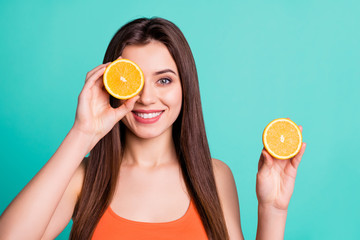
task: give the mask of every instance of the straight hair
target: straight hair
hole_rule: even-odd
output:
[[[224,217],[217,190],[209,147],[206,135],[201,103],[198,79],[195,63],[191,50],[184,36],[178,27],[170,21],[160,18],[140,18],[125,24],[113,37],[106,51],[103,62],[105,63],[113,61],[119,57],[127,45],[144,45],[152,41],[158,41],[164,44],[168,49],[177,66],[181,81],[183,98],[181,111],[173,126],[172,134],[177,156],[180,162],[181,171],[189,194],[193,200],[209,239],[216,240],[224,240],[229,239]],[[100,219],[109,205],[114,194],[124,149],[125,135],[125,126],[120,120],[95,146],[91,151],[89,157],[84,159],[85,175],[82,190],[74,210],[72,228],[69,239],[90,239]],[[110,105],[115,108],[121,105],[120,100],[110,97]]]

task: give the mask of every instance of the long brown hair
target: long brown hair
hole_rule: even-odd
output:
[[[183,96],[182,108],[179,116],[173,125],[173,139],[187,189],[196,206],[209,239],[218,240],[229,239],[228,234],[215,182],[211,156],[205,131],[199,89],[197,73],[193,56],[190,48],[180,29],[174,24],[162,18],[140,18],[126,24],[114,35],[106,51],[103,63],[114,61],[121,55],[126,45],[142,45],[156,39],[166,45],[177,66],[182,84]],[[92,150],[89,157],[85,161],[85,177],[81,193],[75,208],[70,239],[90,239],[99,220],[109,205],[114,193],[119,172],[124,146],[124,138],[125,126],[120,122],[115,125],[111,131],[100,140]],[[110,96],[110,104],[114,107],[120,106],[120,101]]]

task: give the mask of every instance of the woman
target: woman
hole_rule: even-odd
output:
[[[231,171],[224,162],[211,158],[204,127],[196,69],[191,51],[182,33],[173,23],[160,18],[148,19],[143,18],[132,21],[121,28],[112,39],[105,54],[104,63],[90,71],[78,99],[78,105],[74,125],[56,152],[40,171],[19,194],[2,214],[0,224],[0,239],[54,239],[73,218],[70,239],[243,239],[236,187]],[[259,204],[259,220],[257,238],[262,239],[283,238],[288,204],[293,190],[297,168],[305,149],[305,143],[299,154],[291,160],[282,161],[273,159],[264,149],[260,158],[257,179],[257,193]],[[119,57],[133,60],[142,68],[145,78],[144,88],[138,96],[123,102],[109,96],[103,87],[102,76],[107,65]],[[89,158],[85,157],[90,150]]]

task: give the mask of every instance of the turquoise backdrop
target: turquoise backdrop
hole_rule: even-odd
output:
[[[238,189],[243,233],[246,239],[255,239],[257,224],[257,202],[255,186],[258,159],[262,148],[262,132],[267,123],[277,117],[289,117],[303,127],[304,140],[308,146],[299,169],[294,193],[289,207],[285,239],[360,239],[359,227],[360,203],[359,119],[360,113],[360,1],[343,1],[319,0],[267,1],[263,0],[247,1],[118,1],[84,1],[74,0],[52,1],[0,0],[0,68],[1,72],[0,103],[1,160],[0,177],[0,213],[53,154],[73,124],[77,102],[87,72],[101,63],[108,43],[120,26],[135,18],[158,16],[171,20],[180,27],[191,46],[197,66],[207,134],[213,157],[221,159],[230,166],[234,174]],[[57,239],[68,239],[70,224]]]

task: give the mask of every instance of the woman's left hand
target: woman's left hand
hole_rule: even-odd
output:
[[[287,211],[288,206],[294,189],[296,174],[297,176],[297,170],[306,147],[306,143],[302,143],[302,146],[298,154],[294,157],[290,159],[283,160],[277,159],[273,157],[264,149],[262,151],[259,162],[258,169],[256,187],[256,191],[259,205],[276,209],[276,210]],[[299,126],[301,132],[303,127]]]

